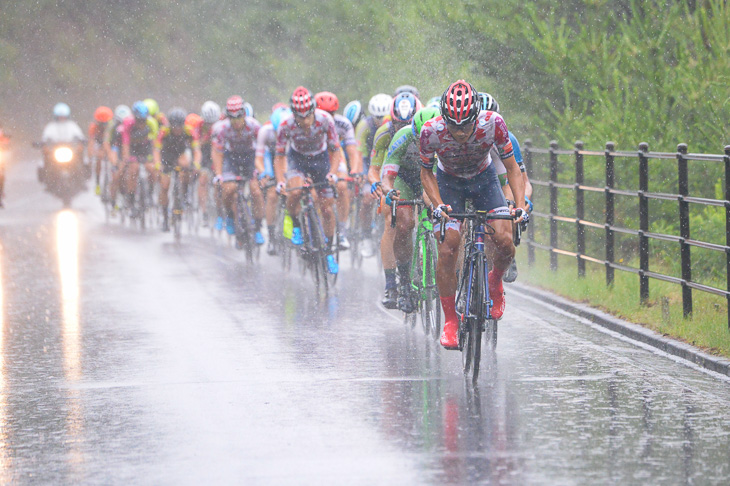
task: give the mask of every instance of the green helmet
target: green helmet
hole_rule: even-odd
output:
[[[427,107],[420,110],[414,115],[412,123],[412,129],[413,133],[416,138],[420,137],[421,130],[424,123],[440,115],[440,110],[436,108],[431,107]]]
[[[155,117],[159,111],[159,106],[157,102],[153,99],[152,98],[148,98],[143,101],[143,102],[148,108],[150,116]]]

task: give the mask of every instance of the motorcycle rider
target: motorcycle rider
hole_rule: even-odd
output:
[[[82,158],[85,139],[84,134],[82,130],[77,123],[70,119],[70,107],[65,103],[61,102],[56,104],[53,109],[53,120],[45,126],[42,137],[44,160],[44,174],[48,172],[52,156],[52,145],[62,143],[71,144],[74,151],[79,159]]]

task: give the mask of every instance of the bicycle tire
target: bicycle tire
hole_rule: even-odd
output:
[[[485,302],[487,279],[485,255],[479,252],[476,256],[475,289],[477,291],[472,294],[472,304],[475,308],[474,318],[472,324],[472,339],[473,343],[472,350],[472,378],[473,384],[477,382],[480,369],[482,334],[486,319],[487,313]]]
[[[240,250],[244,250],[245,256],[248,263],[253,263],[253,252],[250,227],[251,224],[248,218],[248,207],[246,199],[241,190],[240,187],[237,194],[235,222],[235,236],[236,248]]]
[[[182,213],[180,182],[178,173],[174,173],[173,186],[173,198],[172,213],[170,217],[175,242],[179,243],[181,240],[182,223],[181,219]]]

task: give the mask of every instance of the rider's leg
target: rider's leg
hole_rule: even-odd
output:
[[[275,227],[277,211],[278,201],[277,195],[275,187],[272,187],[267,190],[265,208],[265,218],[266,218],[270,242],[275,238]]]
[[[166,218],[169,202],[169,190],[171,179],[170,174],[160,173],[159,177],[160,185],[159,203],[162,209]]]
[[[265,208],[263,192],[256,177],[252,177],[249,182],[249,187],[252,203],[252,210],[255,223],[255,231],[259,232],[261,227],[262,221],[264,217]]]
[[[410,269],[413,249],[412,238],[412,231],[415,226],[415,219],[412,207],[401,206],[397,210],[397,219],[393,247],[393,251],[401,280],[410,281]]]
[[[139,162],[129,162],[126,167],[125,176],[126,181],[125,188],[127,195],[132,195],[135,193],[138,181],[139,171]]]
[[[206,214],[207,207],[209,175],[208,171],[204,169],[198,170],[198,202],[199,206],[204,214]]]

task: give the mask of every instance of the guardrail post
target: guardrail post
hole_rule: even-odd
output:
[[[557,187],[554,185],[557,181],[558,165],[558,159],[556,151],[558,147],[557,141],[550,141],[550,177],[549,181],[550,185],[550,244],[551,248],[550,259],[550,267],[552,271],[557,271],[557,253],[551,250],[558,248],[558,231],[557,222],[553,217],[557,215],[558,209],[558,194]]]
[[[609,287],[614,283],[614,269],[611,265],[614,261],[614,233],[612,229],[614,222],[614,194],[610,192],[614,187],[615,178],[614,165],[614,157],[612,153],[615,149],[615,142],[607,142],[605,151],[606,167],[606,185],[605,189],[606,211],[605,219],[606,249],[606,282]]]
[[[726,246],[730,246],[730,145],[726,145],[724,149],[725,187],[725,191],[724,195],[725,199],[726,227]],[[726,289],[730,291],[730,251],[726,251],[726,275],[727,285]],[[726,296],[728,316],[728,327],[730,330],[730,296]]]
[[[529,218],[527,235],[528,253],[528,265],[534,265],[535,259],[535,248],[532,244],[534,240],[533,236],[534,232],[534,218]],[[533,176],[532,169],[532,153],[531,151],[532,143],[530,139],[526,139],[525,142],[524,161],[528,177]],[[533,206],[535,203],[535,195],[533,191]]]
[[[690,247],[686,242],[690,237],[689,203],[683,199],[689,195],[688,166],[686,155],[688,152],[687,144],[682,143],[677,146],[678,178],[679,208],[680,231],[681,265],[682,280],[683,312],[685,318],[691,316],[692,312],[692,289],[686,284],[692,280]]]
[[[583,154],[579,152],[585,147],[583,141],[575,141],[575,158],[576,202],[576,215],[577,221],[576,225],[577,237],[577,253],[578,277],[585,277],[585,261],[582,257],[585,252],[585,229],[582,222],[584,218],[584,192],[581,188],[584,182]]]
[[[644,274],[649,270],[649,239],[646,234],[649,228],[649,204],[646,195],[648,191],[648,159],[647,154],[649,150],[648,143],[644,142],[639,144],[638,156],[639,158],[639,205],[640,227],[639,236],[640,240],[639,244],[640,262],[640,300],[642,304],[646,303],[649,297],[649,277]]]

